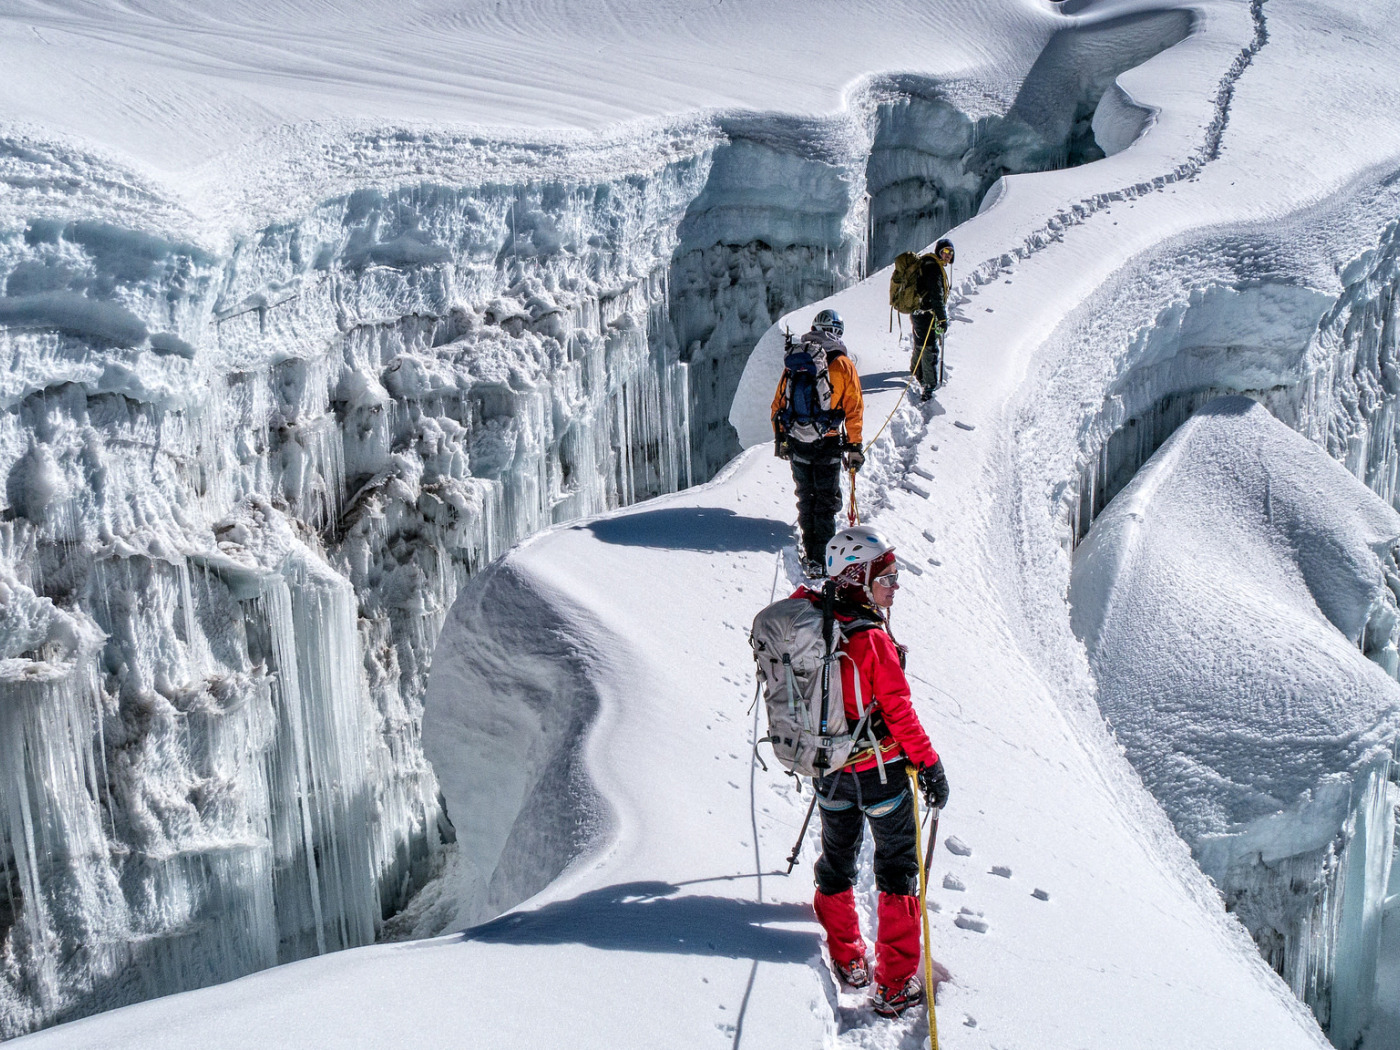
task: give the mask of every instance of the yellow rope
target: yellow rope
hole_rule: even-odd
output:
[[[935,1012],[934,991],[929,922],[927,907],[927,874],[925,869],[921,827],[918,812],[919,785],[917,773],[911,764],[907,769],[914,802],[914,818],[916,833],[916,851],[919,868],[919,901],[922,920],[925,985],[924,990],[927,1006],[930,1043],[930,1050],[939,1050]]]
[[[938,322],[934,321],[930,326],[925,337],[924,343],[911,369],[911,375],[890,413],[875,434],[863,447],[863,451],[870,449],[891,421],[911,387],[927,347],[929,341]]]

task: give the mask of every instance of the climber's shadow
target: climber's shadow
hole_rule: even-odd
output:
[[[910,377],[909,371],[886,371],[866,375],[861,377],[861,384],[862,394],[867,395],[886,390],[896,390],[905,386]]]
[[[820,952],[818,933],[771,927],[765,924],[812,922],[811,909],[801,904],[764,903],[709,896],[675,896],[677,887],[660,881],[619,884],[546,905],[533,911],[511,913],[463,932],[464,941],[524,945],[581,944],[600,949],[717,956],[772,962],[803,962]]]
[[[751,551],[776,552],[792,541],[792,530],[789,524],[778,520],[740,515],[727,508],[705,507],[663,507],[597,520],[575,528],[588,528],[598,539],[611,544],[668,549],[725,552]]]

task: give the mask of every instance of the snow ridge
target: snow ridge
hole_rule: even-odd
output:
[[[951,309],[973,299],[980,287],[994,282],[1046,246],[1062,239],[1067,228],[1083,224],[1111,204],[1133,201],[1184,180],[1192,179],[1208,164],[1218,159],[1237,83],[1269,40],[1263,0],[1250,0],[1250,14],[1254,24],[1254,38],[1243,47],[1218,84],[1213,103],[1214,114],[1196,151],[1164,174],[1117,189],[1096,193],[1058,210],[1038,229],[1026,236],[1021,245],[977,265],[959,285],[949,304]]]

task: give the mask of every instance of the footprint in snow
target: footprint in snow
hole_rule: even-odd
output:
[[[1032,896],[1041,901],[1049,901],[1050,897],[1049,892],[1041,888],[1037,888],[1032,891]]]
[[[986,933],[990,925],[982,916],[982,912],[976,912],[966,907],[961,909],[959,913],[954,920],[954,924],[960,928],[979,933]]]
[[[972,853],[972,849],[964,843],[956,836],[951,836],[945,840],[945,845],[948,850],[958,856],[970,856]]]
[[[945,890],[963,891],[967,890],[965,885],[960,879],[950,872],[945,875],[942,885]]]
[[[991,868],[989,873],[1008,879],[1012,878],[1012,871],[1010,867],[1003,865],[995,865]]]

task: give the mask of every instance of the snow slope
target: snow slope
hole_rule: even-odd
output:
[[[0,14],[0,45],[9,66],[0,88],[0,108],[9,120],[70,133],[171,173],[264,138],[280,124],[326,123],[462,125],[480,128],[594,131],[624,121],[709,109],[828,113],[838,110],[848,86],[873,71],[918,71],[949,78],[971,72],[981,83],[1015,84],[1059,23],[1050,4],[1026,0],[991,5],[962,0],[932,10],[911,1],[883,6],[877,19],[860,7],[824,0],[797,8],[770,0],[736,0],[706,5],[638,0],[534,0],[506,5],[490,0],[413,0],[390,9],[344,0],[243,0],[215,11],[157,0],[18,0]]]
[[[906,569],[894,629],[912,647],[917,706],[947,764],[954,792],[940,834],[971,852],[938,851],[934,871],[934,954],[950,976],[938,993],[944,1046],[1326,1046],[1314,1021],[1258,955],[1101,725],[1088,666],[1063,602],[1080,510],[1102,493],[1101,454],[1127,419],[1166,419],[1173,401],[1224,391],[1258,393],[1312,437],[1345,448],[1374,418],[1354,393],[1366,370],[1330,370],[1338,349],[1357,355],[1375,340],[1346,322],[1386,295],[1400,156],[1393,19],[1337,4],[1274,1],[1197,4],[1192,37],[1119,79],[1123,92],[1155,112],[1149,135],[1087,168],[1012,178],[957,234],[960,324],[950,338],[950,386],[926,411],[900,406],[859,481],[865,514],[897,541]],[[775,376],[774,335],[757,348],[732,414],[751,450],[711,484],[616,514],[546,531],[477,577],[455,605],[435,659],[426,743],[464,843],[423,917],[470,923],[533,893],[506,917],[437,939],[357,949],[74,1023],[20,1040],[22,1046],[383,1046],[468,1040],[474,1045],[913,1046],[922,1023],[877,1024],[854,1003],[835,1000],[807,911],[806,863],[788,880],[774,876],[800,822],[802,802],[775,772],[755,771],[749,758],[751,681],[744,629],[754,609],[792,582],[785,523],[792,518],[785,467],[768,457],[762,418]],[[828,301],[844,312],[877,423],[894,407],[908,353],[886,329],[883,274]],[[1381,454],[1359,457],[1357,473],[1385,466]]]
[[[1070,593],[1075,631],[1085,641],[1099,687],[1099,704],[1129,757],[1236,914],[1292,988],[1324,1019],[1337,1046],[1356,1042],[1370,1013],[1394,841],[1395,803],[1387,787],[1400,727],[1400,687],[1394,681],[1400,515],[1311,442],[1285,427],[1255,401],[1235,396],[1210,402],[1183,424],[1096,521],[1076,555]]]

